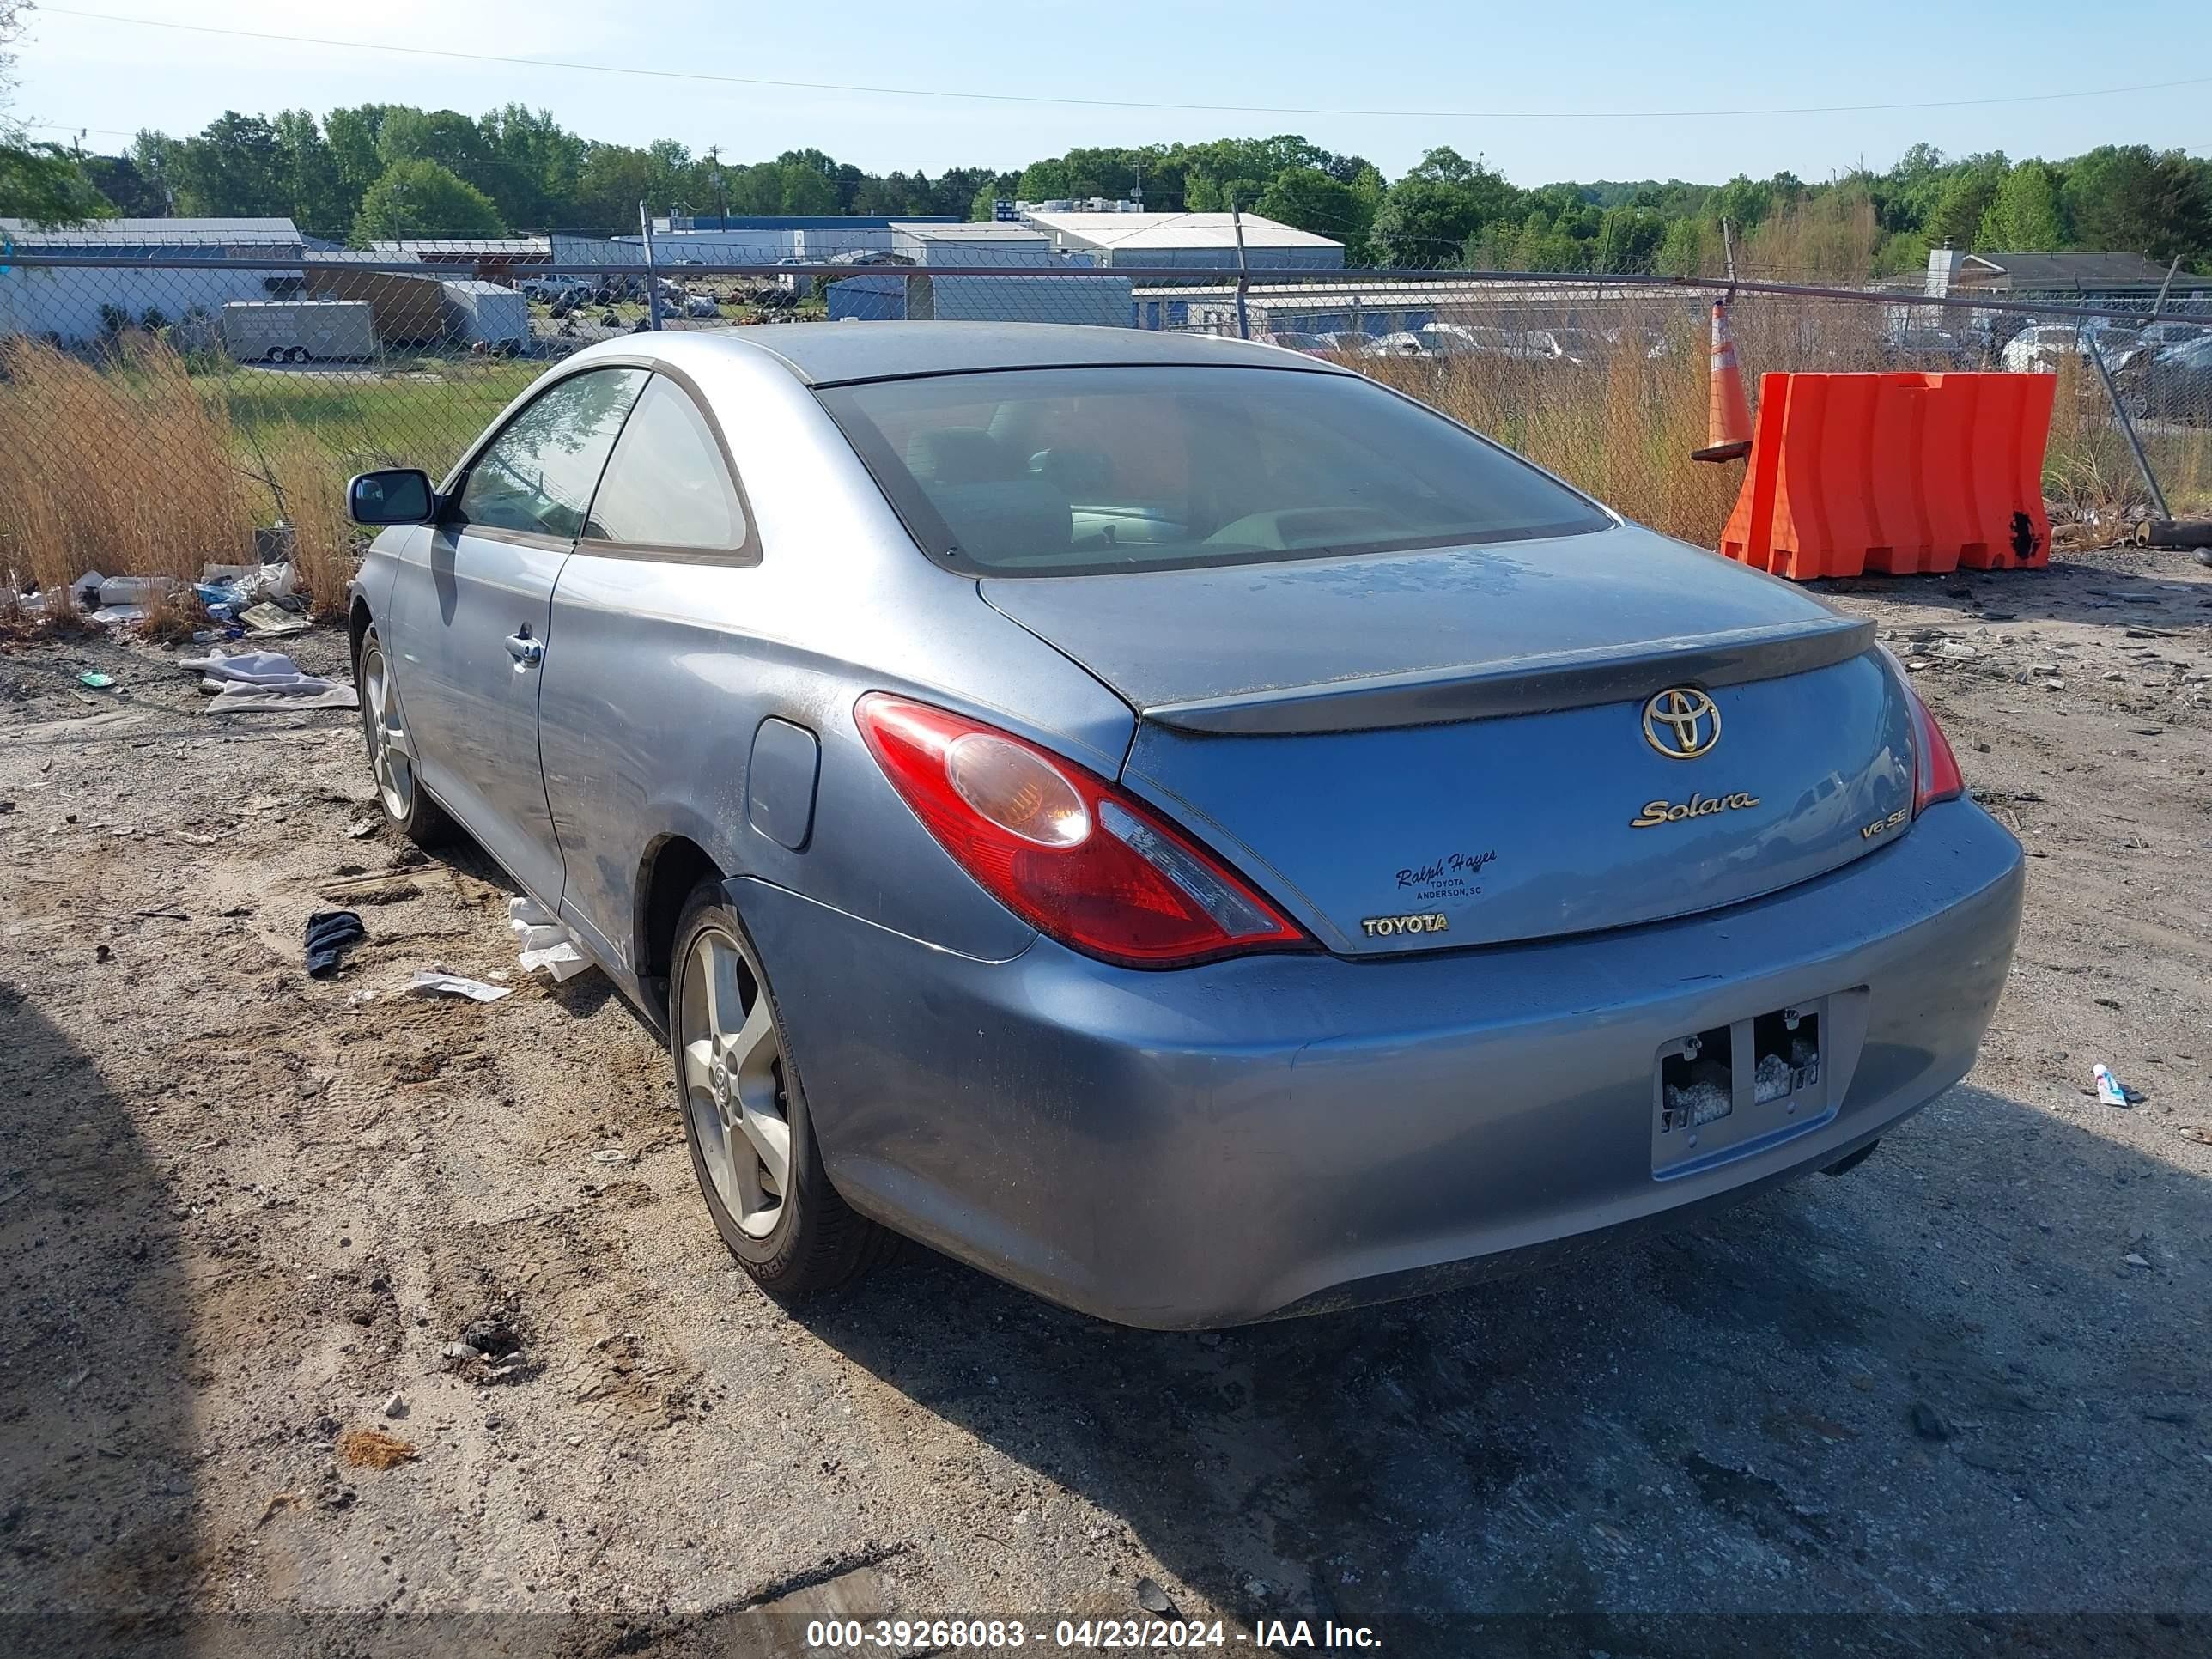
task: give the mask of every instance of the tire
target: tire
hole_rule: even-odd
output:
[[[1820,1173],[1832,1177],[1837,1177],[1848,1174],[1870,1158],[1881,1144],[1878,1138],[1833,1164],[1824,1168]]]
[[[454,832],[452,821],[422,788],[416,774],[415,755],[398,688],[377,631],[373,623],[364,632],[356,651],[355,681],[359,691],[365,744],[380,810],[387,825],[419,847],[428,848],[447,841]]]
[[[670,960],[668,1024],[674,1080],[696,1178],[718,1232],[742,1269],[779,1302],[794,1303],[845,1285],[888,1255],[896,1246],[896,1237],[849,1209],[828,1179],[777,1006],[750,936],[715,878],[696,887],[681,912]],[[743,1014],[717,1004],[733,999]],[[779,1146],[782,1173],[774,1164]]]

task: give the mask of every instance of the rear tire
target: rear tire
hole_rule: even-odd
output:
[[[386,824],[419,847],[428,848],[448,840],[454,831],[452,821],[422,788],[416,775],[416,752],[406,725],[399,691],[376,629],[372,623],[356,647],[355,673],[368,756],[375,782],[378,802]]]
[[[848,1208],[827,1176],[775,1000],[750,936],[715,878],[695,887],[680,915],[670,960],[668,1021],[675,1082],[696,1177],[716,1229],[744,1271],[777,1300],[792,1303],[845,1285],[892,1252],[896,1237]]]

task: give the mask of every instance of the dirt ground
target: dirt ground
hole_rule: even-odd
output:
[[[2010,985],[1978,1069],[1844,1179],[1814,1179],[1554,1277],[1212,1336],[1137,1334],[1074,1317],[919,1249],[838,1298],[787,1312],[734,1271],[697,1198],[661,1048],[595,973],[553,988],[514,969],[501,874],[471,848],[428,861],[378,830],[351,715],[210,717],[173,650],[99,640],[18,642],[0,653],[0,1640],[9,1650],[285,1651],[799,1652],[801,1614],[1027,1616],[1033,1646],[1060,1617],[1218,1616],[1232,1649],[1272,1619],[1364,1626],[1395,1653],[2169,1652],[2212,1649],[2212,572],[2169,553],[2071,553],[2051,571],[1839,583],[1838,603],[1877,619],[1946,725],[1972,786],[2030,851],[2029,911]],[[364,915],[371,937],[332,981],[303,974],[303,919],[335,899]],[[410,1000],[401,988],[431,964],[515,987],[495,1004]],[[327,629],[289,643],[308,667],[340,670],[343,641]],[[2121,1110],[2087,1093],[2100,1060],[2145,1097]],[[472,1326],[495,1357],[441,1357]],[[939,1633],[876,1650],[953,1650]]]

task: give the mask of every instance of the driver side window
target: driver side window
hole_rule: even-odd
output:
[[[458,501],[459,515],[467,527],[574,540],[581,528],[602,469],[632,405],[648,378],[644,370],[623,368],[589,372],[562,380],[525,406],[479,454],[471,467]]]

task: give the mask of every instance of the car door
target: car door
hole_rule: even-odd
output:
[[[720,430],[684,379],[663,368],[641,393],[602,477],[575,552],[563,568],[552,603],[556,644],[546,663],[538,722],[547,799],[565,857],[566,884],[559,915],[607,962],[633,967],[637,878],[649,832],[689,818],[693,836],[716,849],[745,822],[745,757],[765,708],[759,643],[728,620],[746,616],[761,557],[749,510]],[[814,775],[805,768],[803,810],[810,811]],[[789,736],[803,748],[812,738],[794,729]]]
[[[399,657],[398,681],[417,749],[417,770],[434,795],[526,890],[549,903],[559,901],[562,863],[540,771],[538,727],[539,672],[549,644],[551,597],[562,564],[571,553],[603,467],[647,374],[634,367],[605,367],[558,379],[516,412],[471,458],[429,534],[415,543],[394,586],[389,644]]]

